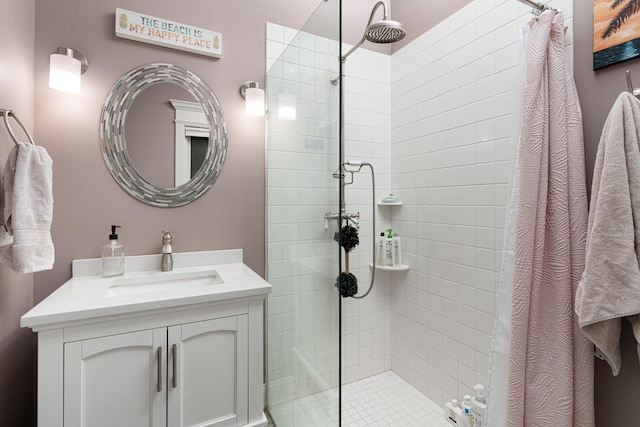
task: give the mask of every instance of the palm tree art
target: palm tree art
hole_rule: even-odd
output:
[[[625,22],[631,18],[636,13],[640,12],[640,0],[614,0],[609,8],[613,10],[625,3],[616,16],[610,21],[608,26],[601,36],[601,40],[605,40],[618,31]]]

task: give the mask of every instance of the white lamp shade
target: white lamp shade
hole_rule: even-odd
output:
[[[281,120],[296,120],[297,112],[296,103],[296,99],[293,95],[285,94],[280,94],[278,98],[278,118]]]
[[[263,89],[257,88],[247,88],[245,94],[246,98],[245,103],[245,111],[247,115],[258,116],[265,116],[265,94]]]
[[[81,62],[72,57],[56,53],[50,54],[50,67],[49,86],[53,89],[73,93],[79,93],[81,85]]]

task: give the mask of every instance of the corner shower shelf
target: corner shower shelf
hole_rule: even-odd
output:
[[[375,268],[379,270],[386,271],[390,271],[394,272],[399,271],[407,271],[411,268],[407,265],[403,265],[392,267],[394,266],[380,266],[376,265]],[[369,263],[370,268],[373,267],[373,264]]]
[[[403,202],[397,202],[389,203],[381,202],[377,202],[377,205],[380,206],[399,206],[403,205]]]

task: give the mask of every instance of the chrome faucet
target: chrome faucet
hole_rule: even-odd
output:
[[[172,236],[168,230],[162,230],[163,236],[162,240],[163,244],[161,263],[161,271],[172,271],[173,267],[172,250]]]

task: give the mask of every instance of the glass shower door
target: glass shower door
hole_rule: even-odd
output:
[[[276,427],[339,425],[339,342],[340,336],[339,295],[334,285],[339,272],[339,248],[333,237],[338,228],[336,220],[325,220],[326,213],[339,213],[339,180],[331,176],[338,168],[340,160],[339,85],[334,85],[340,70],[340,1],[328,0],[322,2],[300,31],[269,23],[267,29],[267,73],[266,86],[268,110],[266,155],[267,159],[267,186],[266,195],[267,217],[267,280],[274,287],[267,306],[267,407]]]

